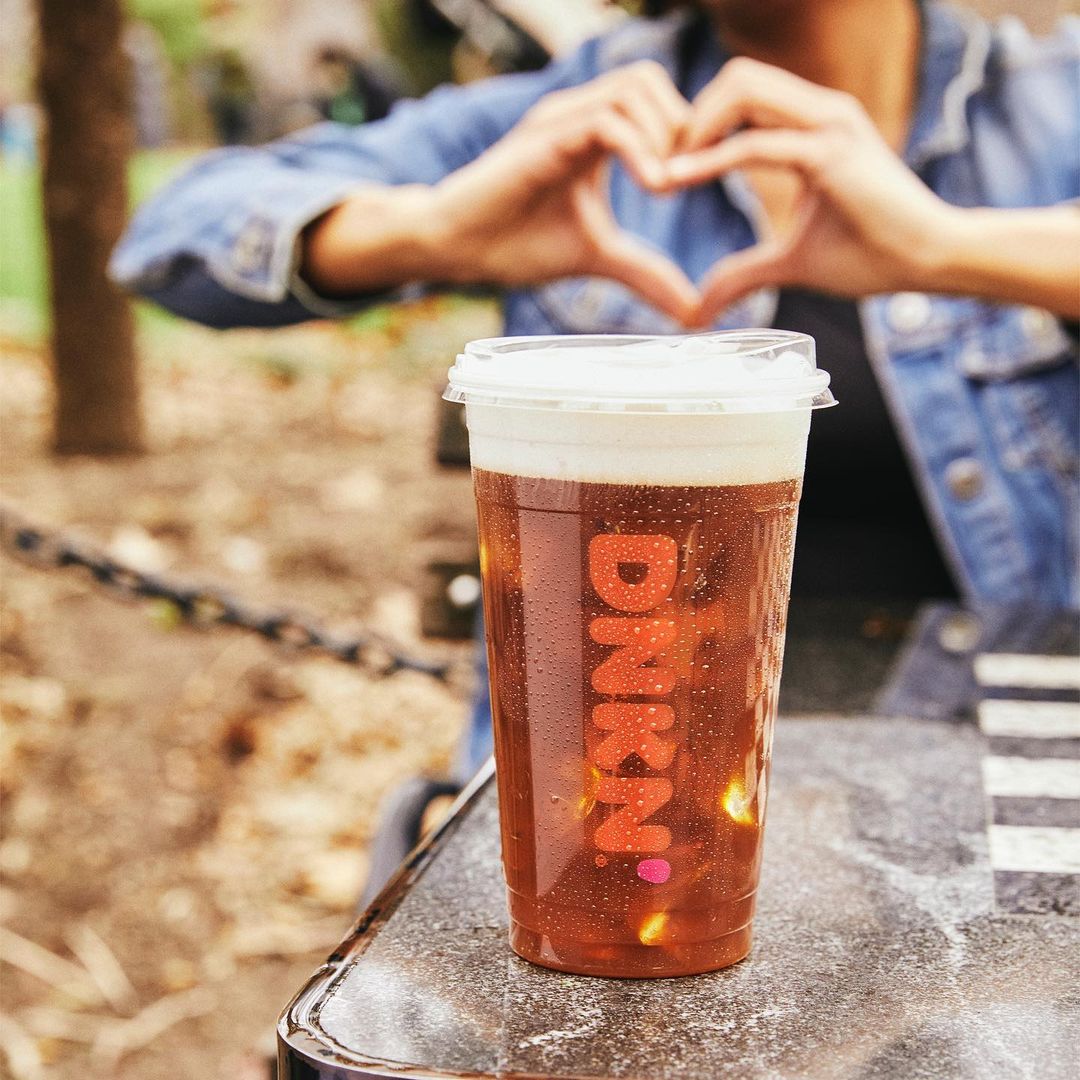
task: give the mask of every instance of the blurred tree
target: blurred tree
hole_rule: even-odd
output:
[[[58,452],[100,454],[138,451],[142,446],[136,361],[130,312],[126,299],[106,278],[108,257],[124,226],[126,215],[126,165],[132,139],[128,66],[121,42],[123,19],[120,0],[37,0],[40,30],[39,88],[47,123],[44,150],[43,191],[52,312],[52,347],[55,390],[54,447]]]

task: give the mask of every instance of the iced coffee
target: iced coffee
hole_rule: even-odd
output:
[[[502,838],[514,951],[535,963],[572,972],[627,977],[686,975],[732,965],[748,953],[760,862],[797,511],[811,411],[832,401],[809,338],[772,330],[673,338],[506,339],[473,343],[452,370],[450,396],[466,402],[478,513]]]

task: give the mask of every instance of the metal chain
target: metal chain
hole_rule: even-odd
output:
[[[61,529],[49,529],[27,520],[9,505],[0,504],[0,548],[39,569],[72,568],[86,570],[94,582],[116,595],[133,600],[157,600],[169,602],[183,621],[198,628],[224,626],[247,630],[273,642],[301,651],[319,651],[356,666],[377,677],[386,677],[400,671],[415,671],[447,682],[455,666],[413,656],[376,632],[361,632],[348,635],[334,634],[309,615],[267,609],[248,604],[218,586],[197,585],[132,568]]]

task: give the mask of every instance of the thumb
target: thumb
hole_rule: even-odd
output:
[[[575,195],[575,204],[592,252],[587,272],[619,282],[635,292],[650,304],[682,325],[692,326],[701,302],[700,292],[681,269],[668,257],[622,230],[611,215],[605,195],[601,193],[603,172],[599,167],[587,184],[582,186]]]
[[[701,300],[694,322],[703,326],[710,326],[723,311],[748,294],[762,288],[785,284],[787,246],[773,241],[765,241],[723,258],[714,265],[700,284]]]
[[[684,326],[692,325],[699,309],[702,297],[699,291],[679,267],[664,255],[629,237],[621,236],[609,240],[602,246],[598,254],[595,272],[623,284],[634,291],[653,306]]]

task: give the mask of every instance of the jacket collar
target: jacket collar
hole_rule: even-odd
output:
[[[922,29],[917,100],[904,160],[917,171],[931,160],[963,149],[970,139],[966,103],[984,86],[992,33],[986,23],[971,13],[929,0],[921,5]],[[715,75],[730,56],[702,17],[667,24],[682,39],[677,50],[680,89],[691,100]]]
[[[918,96],[905,156],[908,166],[917,171],[933,159],[962,150],[971,139],[966,107],[969,99],[984,86],[991,43],[990,26],[973,14],[933,2],[922,5],[922,36]]]

